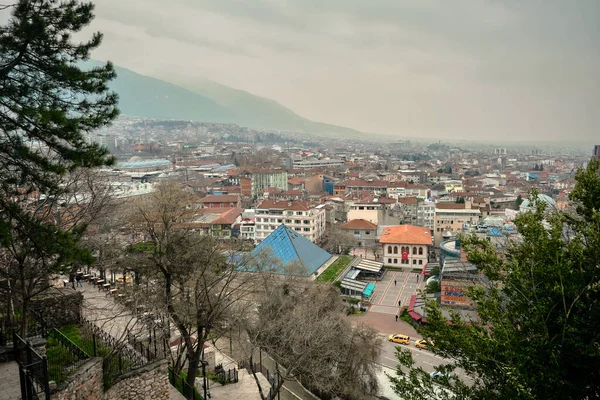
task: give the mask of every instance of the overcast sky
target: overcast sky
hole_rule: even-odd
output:
[[[95,0],[97,16],[92,28],[104,32],[105,41],[94,56],[147,75],[174,81],[205,77],[229,86],[273,99],[312,120],[338,124],[366,131],[411,136],[458,138],[462,139],[553,140],[569,139],[600,142],[600,0],[388,0],[210,0]]]

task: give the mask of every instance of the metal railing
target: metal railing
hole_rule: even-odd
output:
[[[104,386],[106,390],[113,385],[121,375],[129,371],[143,366],[158,359],[164,358],[164,352],[159,350],[159,346],[148,346],[142,342],[136,343],[135,346],[125,340],[121,341],[116,339],[89,320],[80,317],[81,335],[88,339],[84,341],[87,344],[82,348],[88,355],[103,357],[103,370]]]
[[[5,317],[0,320],[0,346],[7,346],[12,344],[13,332],[18,333],[20,336],[23,320],[22,316],[17,315],[10,319]],[[28,314],[27,329],[27,338],[41,337],[45,339],[47,332],[47,327],[44,318],[37,311],[30,310]]]
[[[268,394],[266,398],[272,400],[280,395],[280,390],[278,390],[281,380],[281,375],[276,371],[271,371],[262,364],[262,362],[256,363],[251,363],[247,361],[239,361],[239,368],[244,368],[252,372],[256,373],[260,373],[266,377],[270,385]]]
[[[175,373],[171,367],[169,367],[168,370],[169,381],[171,385],[177,389],[186,399],[193,400],[205,400],[204,396],[198,392],[196,388],[189,385],[184,378],[180,375]]]
[[[91,356],[83,350],[66,336],[56,329],[52,329],[49,333],[47,345],[47,351],[50,352],[53,345],[53,341],[65,351],[53,352],[48,362],[48,370],[50,378],[58,384],[62,382],[88,360]]]
[[[223,366],[217,365],[214,372],[217,377],[217,381],[222,384],[234,383],[238,383],[238,370],[235,368],[231,368],[226,370],[221,367]]]
[[[30,343],[22,339],[18,334],[13,332],[13,342],[15,354],[15,358],[19,365],[19,369],[21,392],[21,398],[24,400],[30,400],[49,399],[50,395],[47,360],[45,356],[41,356],[31,347]]]

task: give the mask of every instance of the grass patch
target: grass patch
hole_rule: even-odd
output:
[[[70,373],[70,367],[78,361],[78,358],[69,351],[54,339],[49,337],[46,343],[46,354],[48,366],[48,379],[54,381],[58,384],[64,382],[68,377]]]
[[[353,257],[342,255],[324,271],[315,279],[319,282],[328,282],[336,278],[348,265],[351,261]]]

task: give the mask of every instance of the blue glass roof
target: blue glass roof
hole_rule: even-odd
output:
[[[305,268],[308,274],[312,274],[328,260],[332,256],[327,252],[284,224],[282,224],[255,248],[250,254],[254,256],[266,250],[274,257],[278,258],[284,266],[294,262],[299,262],[301,266]]]

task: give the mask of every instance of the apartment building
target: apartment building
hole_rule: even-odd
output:
[[[281,170],[262,170],[253,172],[251,178],[251,193],[253,198],[256,198],[261,195],[266,188],[273,187],[284,191],[288,190],[288,176],[287,171]]]
[[[398,199],[404,197],[416,197],[422,199],[428,198],[430,194],[429,189],[427,186],[420,184],[412,184],[404,182],[393,182],[388,185],[387,191],[387,195],[392,198]]]
[[[417,225],[418,211],[418,205],[419,203],[417,197],[403,197],[398,199],[398,205],[401,209],[403,221],[404,224]]]
[[[433,235],[434,229],[435,205],[435,203],[431,201],[425,201],[418,204],[417,209],[417,221],[416,225],[430,229]]]
[[[386,216],[386,212],[389,211],[391,204],[395,204],[396,200],[384,197],[376,197],[372,196],[356,201],[352,204],[350,206],[347,216],[348,220],[357,220],[362,219],[370,222],[376,225],[382,224]]]
[[[434,226],[434,233],[435,245],[439,246],[445,236],[454,235],[459,232],[462,232],[465,225],[476,224],[481,214],[479,208],[472,209],[470,201],[466,201],[464,204],[450,203],[437,203],[435,207]]]
[[[315,207],[307,201],[281,201],[265,200],[256,207],[255,214],[255,240],[259,242],[265,239],[271,233],[277,229],[282,224],[284,224],[315,244],[321,241],[325,232],[326,220],[326,210],[322,207]]]

